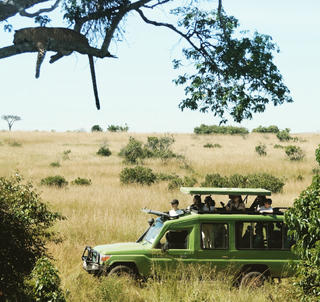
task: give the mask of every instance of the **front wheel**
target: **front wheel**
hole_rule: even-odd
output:
[[[136,275],[134,271],[130,267],[123,265],[117,265],[110,270],[109,275],[121,277],[127,277],[131,278],[136,279]]]
[[[266,279],[265,275],[263,273],[256,271],[252,271],[247,273],[241,278],[240,285],[240,287],[246,287],[255,288],[263,286]]]

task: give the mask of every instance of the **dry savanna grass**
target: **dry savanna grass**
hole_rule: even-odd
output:
[[[133,241],[146,229],[148,217],[139,210],[146,207],[158,210],[168,210],[170,199],[179,198],[181,207],[189,205],[192,198],[177,191],[168,191],[166,182],[160,182],[150,186],[132,185],[120,185],[119,175],[122,169],[126,166],[118,155],[120,149],[126,145],[130,135],[141,141],[146,142],[148,136],[161,136],[165,134],[107,133],[83,133],[69,132],[65,133],[43,132],[0,132],[0,176],[9,176],[18,171],[27,181],[31,181],[41,194],[43,200],[49,204],[52,209],[61,212],[67,219],[58,223],[54,228],[65,238],[61,244],[49,246],[50,253],[54,256],[69,301],[288,301],[292,290],[291,284],[269,285],[253,292],[246,289],[237,290],[230,288],[230,283],[222,278],[212,282],[199,282],[197,278],[185,280],[173,281],[169,279],[160,282],[151,280],[143,288],[126,281],[109,278],[102,278],[98,280],[84,272],[81,267],[81,254],[85,245]],[[317,168],[314,152],[320,140],[320,134],[298,134],[299,142],[280,143],[274,134],[261,134],[255,133],[245,136],[172,134],[175,139],[173,151],[184,156],[184,161],[173,159],[166,162],[156,159],[147,159],[144,166],[152,168],[154,172],[175,173],[181,176],[195,176],[200,183],[208,173],[217,173],[224,175],[266,172],[285,179],[285,185],[282,193],[273,195],[273,205],[278,206],[290,206],[299,193],[311,182],[313,168]],[[291,161],[287,159],[283,149],[274,149],[275,144],[287,145],[293,144],[301,147],[307,156],[301,161]],[[67,188],[53,188],[40,185],[41,178],[60,174],[69,181]],[[77,177],[92,179],[92,184],[88,186],[75,186],[69,183]],[[99,157],[96,153],[102,145],[107,145],[113,154],[108,157]],[[260,157],[255,151],[255,146],[260,143],[266,145],[267,156]],[[221,144],[222,148],[203,148],[206,143]],[[60,167],[49,166],[53,162],[60,162]],[[63,153],[69,150],[68,158]]]

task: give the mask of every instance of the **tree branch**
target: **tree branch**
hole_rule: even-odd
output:
[[[37,4],[49,1],[51,0],[10,0],[12,1],[1,2],[0,5],[0,21],[3,21],[17,14],[18,13],[20,13],[26,9],[30,8]]]
[[[43,13],[51,12],[51,11],[55,10],[58,6],[61,0],[56,0],[56,2],[49,8],[43,9],[39,9],[37,12],[33,13],[28,13],[24,10],[20,12],[20,15],[23,16],[32,18],[37,16]]]

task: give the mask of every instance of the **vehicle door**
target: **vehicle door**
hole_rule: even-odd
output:
[[[182,228],[168,229],[159,240],[155,244],[152,253],[152,265],[154,270],[171,270],[176,268],[180,265],[184,266],[184,265],[192,263],[194,260],[194,227],[189,227],[187,228]]]
[[[220,270],[227,268],[229,264],[229,224],[226,222],[204,222],[199,225],[197,240],[195,244],[196,246],[196,256],[198,260],[199,264],[204,265],[207,267],[215,267],[215,269]]]

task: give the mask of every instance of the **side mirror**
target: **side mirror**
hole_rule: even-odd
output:
[[[148,220],[148,223],[150,227],[154,224],[154,219],[152,218]]]

